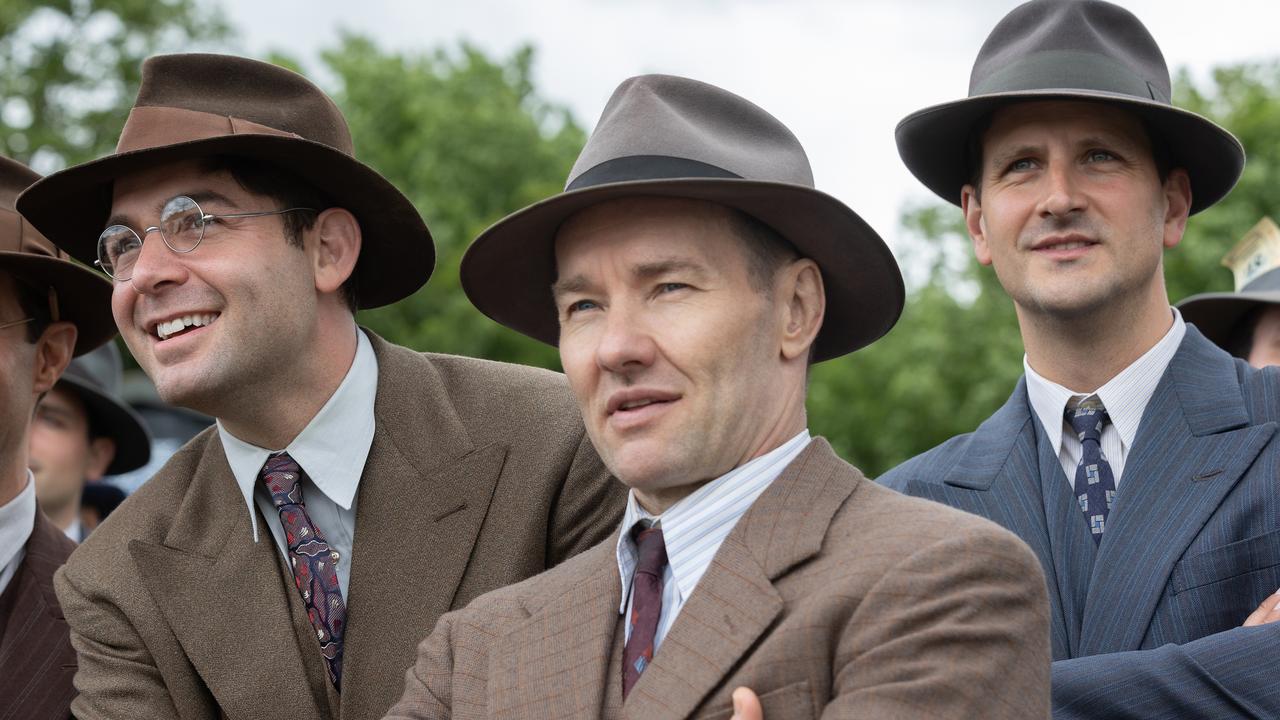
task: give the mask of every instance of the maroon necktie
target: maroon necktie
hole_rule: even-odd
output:
[[[632,580],[632,601],[629,621],[629,637],[623,650],[623,695],[625,699],[653,657],[655,636],[662,609],[663,575],[668,561],[661,528],[648,527],[646,521],[639,521],[630,532],[638,550],[638,557]]]
[[[260,474],[260,479],[264,483],[279,514],[284,531],[295,584],[305,604],[309,620],[316,632],[322,654],[335,689],[340,691],[346,611],[334,563],[336,555],[325,540],[320,530],[313,525],[306,511],[301,488],[301,478],[305,475],[298,464],[285,452],[268,458]]]

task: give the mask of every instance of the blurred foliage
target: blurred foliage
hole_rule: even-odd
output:
[[[152,54],[224,46],[231,32],[220,13],[198,0],[2,0],[0,10],[0,152],[45,173],[98,157],[113,149],[139,84],[141,60]]]
[[[368,37],[347,34],[322,53],[316,74],[345,111],[359,156],[399,187],[427,218],[438,250],[437,269],[428,286],[395,306],[362,313],[360,320],[391,340],[416,348],[558,367],[555,351],[488,321],[471,307],[458,286],[458,262],[470,239],[506,213],[558,192],[586,135],[565,108],[539,97],[532,80],[533,49],[525,47],[496,60],[470,45],[409,52],[385,50]],[[810,428],[830,438],[839,452],[873,476],[957,433],[971,431],[1006,399],[1021,372],[1022,349],[1013,308],[990,270],[975,263],[958,209],[941,203],[906,208],[902,220],[907,240],[896,249],[902,266],[912,268],[907,307],[895,330],[871,348],[815,367],[809,395]],[[46,172],[110,152],[136,91],[140,59],[156,51],[230,48],[232,33],[217,11],[198,0],[69,0],[44,2],[0,1],[0,151]],[[1230,273],[1218,265],[1221,257],[1263,214],[1280,215],[1280,63],[1224,66],[1199,83],[1184,72],[1178,76],[1176,103],[1217,120],[1241,138],[1250,156],[1243,180],[1226,200],[1192,219],[1182,245],[1166,253],[1166,275],[1172,299],[1203,291],[1230,289]],[[305,73],[309,69],[297,59],[280,53],[269,59]]]
[[[897,250],[901,265],[917,269],[922,262],[929,267],[927,280],[910,290],[903,318],[887,337],[866,350],[816,367],[810,392],[810,424],[813,431],[828,436],[839,453],[874,476],[954,435],[972,430],[1007,399],[1022,371],[1022,347],[1013,307],[990,269],[979,266],[973,258],[958,207],[939,203],[905,210],[902,221],[909,241]],[[1264,215],[1280,218],[1280,62],[1220,67],[1198,84],[1185,70],[1176,77],[1175,104],[1211,118],[1234,133],[1245,147],[1249,159],[1242,179],[1227,198],[1191,219],[1181,244],[1165,253],[1165,275],[1172,302],[1200,292],[1232,289],[1231,273],[1220,266],[1221,257]]]

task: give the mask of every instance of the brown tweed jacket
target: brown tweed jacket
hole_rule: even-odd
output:
[[[75,548],[75,544],[37,509],[33,531],[25,547],[23,561],[0,597],[0,720],[26,720],[67,719],[73,694],[72,677],[76,668],[76,657],[69,640],[68,628],[54,594],[53,575]]]
[[[1048,718],[1049,711],[1048,607],[1043,576],[1033,555],[1017,538],[986,520],[879,488],[836,456],[824,439],[816,439],[757,501],[729,535],[626,702],[621,703],[621,591],[613,539],[542,575],[481,597],[464,610],[447,614],[419,647],[417,663],[406,673],[406,689],[390,718],[729,718],[733,688],[746,685],[759,693],[767,720],[822,717],[918,720],[925,718]]]
[[[458,357],[420,354],[373,338],[379,367],[375,436],[358,491],[355,545],[352,552],[342,696],[334,694],[300,598],[260,515],[251,520],[214,429],[197,436],[90,536],[55,579],[79,657],[74,712],[81,720],[113,718],[378,718],[399,696],[404,669],[413,662],[415,645],[442,613],[492,589],[523,579],[601,541],[618,522],[625,497],[593,452],[562,376],[541,370]],[[260,542],[253,543],[251,522],[258,523]]]

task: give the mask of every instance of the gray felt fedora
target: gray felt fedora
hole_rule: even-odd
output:
[[[1269,306],[1280,306],[1280,227],[1268,217],[1264,217],[1237,244],[1223,259],[1222,264],[1232,270],[1235,282],[1235,291],[1206,293],[1188,297],[1179,303],[1178,307],[1185,321],[1192,323],[1211,341],[1229,351],[1247,356],[1248,347],[1231,347],[1233,339],[1241,325],[1258,309]]]
[[[615,90],[570,174],[563,192],[510,215],[483,232],[469,248],[461,263],[461,285],[475,306],[497,322],[551,345],[558,344],[559,327],[550,287],[555,280],[554,239],[559,226],[574,213],[603,201],[630,196],[657,196],[707,200],[742,211],[771,227],[822,269],[827,295],[826,318],[815,345],[814,360],[825,360],[854,351],[881,337],[896,323],[904,304],[904,286],[897,263],[880,236],[844,203],[815,189],[809,161],[797,138],[776,118],[747,100],[713,85],[663,74],[629,78]]]
[[[1118,104],[1142,117],[1153,138],[1167,147],[1174,166],[1187,170],[1193,194],[1191,213],[1202,211],[1226,195],[1238,180],[1244,164],[1244,150],[1236,137],[1206,118],[1172,105],[1170,75],[1158,45],[1142,23],[1128,10],[1102,0],[1033,0],[1015,8],[998,23],[980,50],[972,70],[968,98],[929,107],[907,116],[896,128],[896,142],[904,163],[921,182],[948,202],[960,204],[962,186],[971,178],[967,148],[974,126],[1001,106],[1020,101],[1056,99],[1092,100]]]
[[[93,428],[98,434],[111,438],[116,444],[116,454],[111,464],[106,470],[107,474],[117,474],[142,467],[149,462],[151,443],[150,436],[141,417],[121,399],[122,363],[120,354],[114,343],[108,343],[95,350],[74,359],[58,381],[58,387],[69,389],[84,403]]]

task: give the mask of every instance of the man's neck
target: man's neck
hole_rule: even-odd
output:
[[[19,495],[25,488],[28,481],[28,471],[25,459],[25,454],[7,453],[0,457],[0,506],[6,505]]]
[[[1044,378],[1077,392],[1093,392],[1131,365],[1158,343],[1168,332],[1173,323],[1173,315],[1164,294],[1130,310],[1120,307],[1104,308],[1098,312],[1068,318],[1056,317],[1017,308],[1021,333],[1029,364]]]

